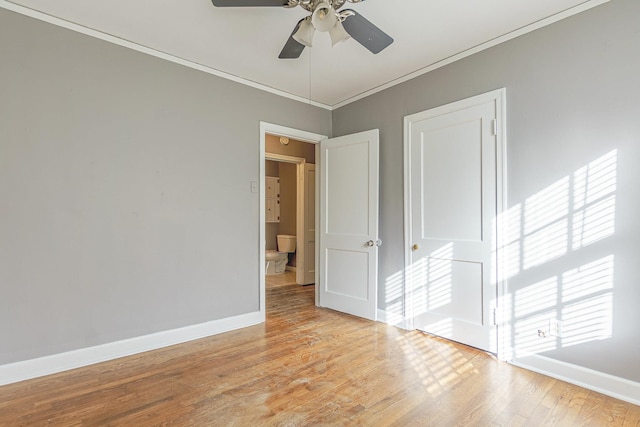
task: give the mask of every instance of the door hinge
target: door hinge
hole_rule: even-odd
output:
[[[498,325],[498,315],[497,308],[494,308],[493,311],[493,317],[492,322],[493,320],[493,325]]]
[[[498,132],[498,124],[497,119],[493,119],[492,122],[492,134],[495,136],[497,136]]]

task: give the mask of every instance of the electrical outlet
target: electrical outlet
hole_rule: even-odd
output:
[[[555,318],[550,318],[549,321],[549,335],[552,336],[558,337],[562,337],[562,328],[561,321]]]

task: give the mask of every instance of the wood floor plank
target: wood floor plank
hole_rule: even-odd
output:
[[[498,425],[557,426],[614,425],[640,427],[640,407],[506,364],[481,351],[415,331],[405,331],[314,306],[314,287],[294,285],[294,274],[289,273],[267,280],[267,318],[264,324],[154,351],[11,385],[0,387],[0,426],[267,426],[357,426],[479,426]]]

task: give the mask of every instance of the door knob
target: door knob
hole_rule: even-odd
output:
[[[419,245],[417,244],[413,244],[412,249],[413,251],[417,251],[419,249]]]
[[[365,246],[369,247],[373,247],[375,244],[376,243],[372,240],[370,240],[365,243]]]

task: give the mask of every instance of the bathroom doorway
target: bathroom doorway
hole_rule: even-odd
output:
[[[266,191],[265,187],[267,144],[267,139],[271,140],[270,147],[275,146],[275,150],[280,150],[271,154],[290,155],[287,149],[288,145],[280,143],[280,137],[305,143],[308,150],[312,148],[318,169],[318,179],[322,175],[319,162],[319,150],[320,142],[327,139],[327,136],[302,130],[265,122],[260,122],[259,171],[259,185],[251,184],[260,194],[260,234],[259,257],[263,274],[259,274],[260,311],[266,320],[266,278],[269,277],[265,274],[266,260]],[[313,248],[315,265],[318,265],[318,253],[317,248],[319,244],[318,238],[319,198],[318,186],[316,183],[314,203],[314,239],[316,243]],[[313,286],[314,304],[319,306],[319,286]],[[319,283],[319,269],[316,269],[314,282]],[[310,289],[296,284],[294,280],[293,285],[296,289]],[[294,157],[305,158],[302,154]],[[289,275],[295,274],[289,271]],[[269,278],[277,277],[273,275]]]
[[[316,145],[292,138],[270,134],[265,134],[265,225],[265,271],[268,276],[285,274],[281,280],[285,277],[291,279],[298,285],[309,285],[315,283],[316,247],[315,171]],[[294,241],[295,249],[290,243]]]

